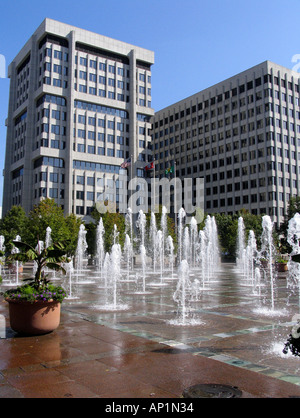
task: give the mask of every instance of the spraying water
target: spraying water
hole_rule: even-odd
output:
[[[292,219],[290,219],[288,226],[287,240],[290,245],[292,249],[290,256],[300,254],[299,239],[300,241],[300,214],[296,213]],[[299,301],[298,303],[300,311],[300,263],[295,262],[290,258],[288,263],[288,267],[287,286],[291,293],[289,298],[295,295],[298,290],[298,297]]]
[[[48,226],[46,229],[45,246],[45,248],[47,248],[51,246],[52,244],[52,240],[51,233],[52,231],[50,227]]]
[[[238,228],[237,249],[237,254],[236,261],[237,269],[240,271],[244,272],[245,266],[245,232],[244,221],[242,217],[239,217],[238,222]]]
[[[179,263],[181,263],[183,255],[183,236],[184,220],[186,216],[186,213],[184,209],[182,208],[180,208],[178,215],[178,232],[177,230],[178,237],[178,257]]]
[[[103,264],[105,255],[104,242],[104,235],[105,231],[102,218],[100,218],[99,223],[97,226],[96,235],[96,257],[97,269],[101,274],[102,276]]]
[[[75,258],[76,256],[77,272],[78,273],[83,270],[84,264],[83,266],[84,260],[86,256],[88,245],[87,247],[86,236],[87,231],[85,230],[85,226],[81,223],[79,230],[77,246],[76,253]]]

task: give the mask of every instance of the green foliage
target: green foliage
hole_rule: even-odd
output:
[[[21,206],[13,206],[7,213],[4,218],[0,219],[0,235],[3,235],[5,239],[5,243],[6,251],[10,253],[12,249],[12,241],[15,240],[17,235],[24,237],[29,227],[27,218],[25,212]]]
[[[105,251],[109,252],[113,243],[114,229],[114,225],[116,225],[118,234],[118,241],[122,248],[125,240],[125,215],[118,213],[113,213],[107,212],[101,215],[95,207],[90,214],[95,221],[86,226],[87,234],[87,238],[86,236],[89,252],[90,254],[94,255],[96,251],[96,230],[101,216],[105,230],[104,237],[104,243]]]
[[[0,220],[0,235],[4,235],[6,251],[10,253],[12,249],[12,241],[15,240],[17,235],[21,236],[21,240],[27,243],[34,248],[39,240],[45,241],[47,227],[52,228],[51,236],[53,242],[64,242],[66,253],[70,256],[74,255],[76,251],[79,228],[81,223],[81,219],[72,214],[65,217],[62,208],[56,204],[53,199],[43,199],[27,216],[21,206],[13,206],[11,210],[6,214],[4,218]]]
[[[64,218],[64,213],[61,207],[57,205],[53,199],[44,199],[29,213],[28,218],[29,227],[24,239],[21,235],[22,239],[32,246],[35,246],[37,241],[41,240],[45,241],[47,227],[50,227],[52,231],[51,236],[53,242],[68,242],[68,252],[76,252],[75,237],[77,239],[80,223],[73,217]]]
[[[222,254],[229,258],[231,257],[235,257],[236,253],[237,232],[238,230],[238,220],[234,218],[230,215],[220,214],[214,214],[216,222],[219,238],[220,249]]]
[[[37,290],[32,286],[28,284],[25,284],[16,288],[10,289],[3,293],[4,298],[31,302],[52,300],[60,302],[67,296],[65,290],[60,286],[56,286],[49,284]]]
[[[60,263],[68,261],[65,255],[66,251],[64,247],[59,243],[51,245],[47,248],[44,248],[41,252],[39,248],[36,249],[26,243],[18,241],[13,241],[13,244],[19,249],[19,253],[10,254],[8,257],[8,261],[19,261],[23,263],[30,261],[34,261],[36,264],[36,271],[34,279],[28,279],[29,283],[38,293],[41,289],[45,289],[49,282],[46,275],[44,273],[44,269],[47,268],[57,271],[61,271],[65,274],[65,270]]]
[[[256,238],[258,249],[260,246],[260,240],[262,232],[262,215],[255,215],[245,210],[241,210],[238,214],[231,215],[223,214],[214,214],[217,226],[219,238],[219,242],[221,249],[221,253],[228,258],[235,258],[237,249],[238,227],[238,219],[240,216],[243,217],[245,229],[245,244],[247,244],[248,236],[250,230],[253,230]],[[201,229],[204,227],[205,219],[201,225]],[[277,237],[274,233],[275,243]]]

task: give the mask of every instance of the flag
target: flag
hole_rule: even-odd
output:
[[[121,168],[125,168],[130,166],[131,164],[131,158],[130,158],[126,160],[121,164]]]
[[[143,168],[146,170],[149,170],[154,169],[154,162],[152,162]]]
[[[165,174],[173,173],[174,171],[174,167],[172,167],[174,166],[170,167],[165,170]]]

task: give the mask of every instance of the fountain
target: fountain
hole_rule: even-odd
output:
[[[261,249],[257,256],[258,263],[260,264],[260,289],[259,293],[263,299],[261,306],[255,309],[255,312],[264,315],[281,315],[286,313],[282,310],[275,310],[275,298],[277,290],[277,284],[276,286],[277,276],[275,265],[276,257],[276,249],[273,240],[273,224],[269,215],[265,215],[262,219],[262,226],[263,230],[261,238]]]
[[[52,244],[51,232],[52,232],[51,228],[48,226],[46,229],[45,247],[46,248],[50,247]]]
[[[167,233],[167,209],[164,205],[162,208],[161,222],[162,240],[162,270],[164,271],[165,253],[165,245]]]
[[[173,274],[174,266],[174,246],[172,237],[169,235],[167,238],[167,250],[169,254],[169,265],[171,269],[171,278],[173,279],[174,272]]]
[[[189,228],[186,226],[184,229],[183,237],[182,254],[183,259],[187,261],[189,264],[190,265],[191,256],[190,252],[191,250],[190,245],[190,241]]]
[[[202,272],[201,276],[202,282],[202,288],[207,288],[207,285],[218,270],[220,266],[219,252],[218,237],[217,228],[215,218],[208,215],[205,221],[205,225],[202,231],[199,231],[199,242],[197,246],[197,252],[196,259],[200,268]]]
[[[102,218],[100,218],[99,223],[96,230],[96,259],[97,271],[101,273],[101,277],[102,275],[103,265],[105,253],[104,246],[104,235],[105,231]]]
[[[300,254],[300,249],[299,245],[300,237],[300,214],[296,213],[292,219],[291,218],[288,225],[287,240],[292,249],[290,256],[290,260],[288,261],[288,265],[287,286],[290,291],[289,299],[295,295],[298,291],[298,305],[300,311],[300,263],[292,260],[292,256]]]
[[[68,281],[67,285],[68,285],[69,290],[68,295],[66,299],[78,299],[78,296],[75,295],[73,291],[73,285],[72,276],[74,272],[73,262],[72,260],[69,262],[63,263],[63,266],[66,271],[66,277]]]
[[[150,294],[151,292],[146,291],[146,267],[147,265],[146,260],[147,258],[146,253],[146,249],[145,247],[141,245],[140,248],[140,252],[142,268],[142,283],[141,290],[138,288],[136,292],[133,293],[143,295]],[[138,286],[139,284],[139,277],[137,273],[136,278],[136,282]]]
[[[192,217],[190,223],[190,234],[191,254],[191,263],[192,267],[195,267],[196,265],[196,253],[198,237],[198,230],[196,218]]]
[[[132,244],[130,238],[128,234],[127,233],[125,237],[124,250],[124,257],[126,261],[127,269],[127,280],[129,280],[130,275],[130,271],[131,271],[133,267],[132,264],[132,259],[133,251]]]
[[[178,239],[178,255],[177,255],[179,263],[181,263],[182,259],[183,245],[183,231],[184,225],[183,225],[186,214],[185,210],[182,208],[179,209],[178,218],[178,229],[177,233]]]
[[[140,246],[141,245],[145,246],[145,237],[146,221],[146,217],[143,211],[141,210],[140,209],[138,216],[138,218],[136,222],[136,225],[139,231]]]
[[[245,232],[244,221],[242,217],[239,217],[238,222],[238,229],[237,250],[237,254],[236,261],[237,269],[240,271],[244,272],[245,268]]]
[[[193,317],[191,308],[190,308],[189,304],[193,299],[194,288],[191,282],[189,277],[190,271],[188,262],[186,260],[182,260],[179,266],[178,273],[178,281],[177,285],[176,290],[173,296],[174,301],[177,303],[178,309],[178,313],[177,318],[167,322],[173,325],[187,326],[190,325],[199,325],[204,323],[202,321]]]
[[[257,288],[258,284],[255,278],[255,267],[257,260],[257,246],[255,237],[254,233],[251,229],[249,232],[247,247],[243,250],[244,254],[243,267],[243,274],[245,281],[246,285],[251,287],[254,294],[256,294],[258,289]]]
[[[17,259],[15,263],[16,279],[16,285],[19,285],[19,268],[21,264]],[[15,246],[14,245],[11,251],[12,254],[19,253],[19,249]],[[21,241],[21,238],[18,234],[15,239],[15,241]]]
[[[117,225],[115,224],[114,223],[113,234],[113,244],[118,244],[119,242],[119,233],[117,229]]]
[[[163,234],[161,230],[160,229],[157,233],[156,238],[156,244],[157,252],[159,256],[160,275],[161,282],[162,284],[163,276]]]
[[[121,256],[122,256],[120,244],[113,244],[111,252],[108,259],[106,259],[107,265],[107,276],[109,280],[110,292],[106,292],[107,299],[106,303],[102,308],[106,310],[119,310],[128,309],[128,305],[123,305],[125,304],[120,303],[119,296],[119,285],[121,277]]]
[[[151,212],[150,229],[150,244],[153,262],[153,271],[155,274],[156,270],[156,265],[157,253],[156,242],[157,230],[155,213],[153,212]]]
[[[85,230],[85,226],[81,223],[79,230],[77,246],[75,258],[76,258],[76,265],[77,275],[79,275],[83,270],[84,264],[84,260],[87,254],[87,248],[88,248],[86,240],[86,235],[87,231]]]
[[[132,246],[132,256],[131,265],[131,269],[133,269],[134,260],[133,259],[133,225],[132,212],[131,208],[127,208],[127,212],[125,216],[125,235],[126,233],[129,235],[131,244]]]

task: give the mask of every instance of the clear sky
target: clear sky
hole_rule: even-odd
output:
[[[1,9],[0,20],[0,54],[4,56],[6,61],[6,68],[43,20],[47,17],[154,51],[155,55],[155,63],[152,69],[152,106],[157,111],[266,60],[291,68],[296,64],[292,62],[293,55],[300,54],[300,0],[127,0],[27,0],[18,0],[8,1],[0,0]],[[9,78],[0,78],[0,171],[4,166],[6,133],[5,122],[8,104]],[[2,178],[0,178],[0,207],[2,203]]]

